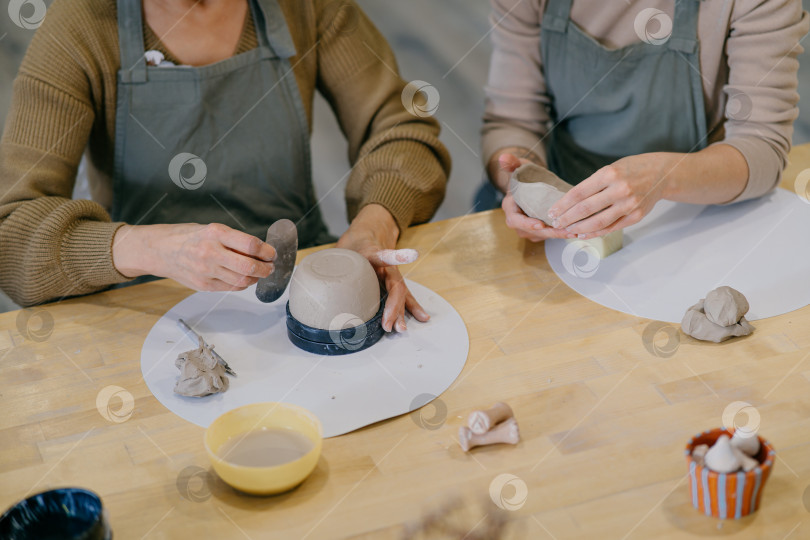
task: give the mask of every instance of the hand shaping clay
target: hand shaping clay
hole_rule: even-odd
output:
[[[274,247],[276,251],[276,257],[274,261],[274,271],[267,277],[259,280],[256,287],[256,295],[259,300],[266,303],[273,302],[283,295],[291,278],[294,269],[297,252],[298,243],[297,228],[291,220],[281,219],[272,224],[267,230],[266,243]]]
[[[548,216],[549,209],[567,193],[573,186],[561,179],[549,170],[529,162],[523,165],[514,171],[510,179],[509,188],[517,205],[529,216],[538,219],[551,226],[551,220]]]
[[[208,346],[200,339],[199,348],[179,354],[174,364],[180,371],[180,376],[173,391],[180,395],[191,397],[201,397],[228,390],[229,382],[224,369],[213,354],[213,346]]]
[[[467,426],[462,426],[459,430],[459,442],[462,448],[465,452],[469,451],[473,447],[500,443],[517,444],[520,439],[518,425],[514,418],[509,418],[491,430],[481,435],[474,434]]]
[[[482,435],[488,431],[494,426],[514,416],[512,409],[508,404],[502,402],[498,402],[489,409],[482,411],[474,411],[469,414],[468,419],[468,425],[473,434]]]
[[[510,179],[509,188],[517,205],[530,217],[543,221],[546,225],[553,226],[548,214],[550,208],[566,194],[573,187],[550,171],[532,163],[523,165],[514,171]],[[582,242],[593,247],[601,259],[617,251],[623,247],[623,232],[618,230],[601,237],[585,240],[569,240],[569,242]]]
[[[704,311],[708,319],[712,322],[721,326],[728,326],[736,324],[749,311],[749,303],[743,294],[733,288],[726,286],[721,286],[707,293],[704,303]]]
[[[735,290],[728,287],[721,287],[708,293],[706,299],[702,299],[696,304],[689,308],[682,319],[681,326],[684,333],[697,339],[719,343],[728,339],[751,334],[755,329],[743,316],[748,310],[748,302],[742,294]],[[712,321],[732,321],[727,325],[722,325]],[[711,318],[708,312],[712,313]]]
[[[356,327],[373,318],[380,308],[380,286],[376,273],[368,260],[354,251],[338,248],[332,248],[316,252],[306,257],[294,272],[290,286],[289,312],[298,322],[317,329],[330,330],[337,324],[338,329],[343,328],[349,320],[356,320]]]

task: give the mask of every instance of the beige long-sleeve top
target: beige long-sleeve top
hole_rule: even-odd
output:
[[[12,103],[0,146],[0,286],[17,304],[32,305],[67,296],[85,294],[128,280],[113,267],[112,240],[121,223],[112,223],[107,208],[111,198],[112,170],[115,140],[116,75],[120,65],[115,0],[54,0],[33,39],[14,84]],[[311,127],[313,96],[317,88],[329,101],[348,140],[350,161],[354,166],[345,191],[350,220],[364,206],[373,202],[388,208],[401,229],[430,219],[443,199],[451,158],[438,139],[439,127],[433,119],[416,117],[406,110],[401,97],[405,82],[395,74],[396,62],[386,40],[353,2],[324,0],[279,0],[298,53],[290,59]],[[71,199],[77,168],[85,148],[90,151],[90,186],[94,201]],[[252,20],[246,22],[236,54],[255,47],[257,42]],[[145,48],[161,50],[168,60],[176,60],[147,26],[144,30]]]
[[[797,57],[803,50],[799,42],[807,32],[810,24],[799,0],[704,0],[700,2],[698,27],[700,70],[709,135],[708,144],[721,142],[737,148],[746,159],[749,171],[748,184],[735,201],[758,197],[773,189],[779,182],[790,147],[794,121],[798,115]],[[546,149],[542,140],[551,126],[550,109],[551,99],[546,90],[540,48],[541,23],[548,0],[491,0],[494,45],[486,94],[487,99],[482,134],[483,158],[485,166],[498,150],[509,147],[531,149],[541,159],[546,159]],[[627,1],[573,0],[571,20],[607,48],[620,48],[641,40],[634,27],[635,17],[645,8],[657,8],[673,19],[675,0],[633,0]]]

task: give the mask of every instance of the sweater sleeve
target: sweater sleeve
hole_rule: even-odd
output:
[[[379,204],[389,210],[401,230],[412,224],[428,221],[434,214],[444,197],[451,161],[449,154],[438,138],[439,125],[433,118],[416,116],[406,109],[401,96],[407,84],[400,78],[393,53],[384,38],[354,1],[338,2],[315,0],[318,31],[318,89],[330,104],[349,143],[349,159],[352,166],[346,189],[346,200],[349,219],[353,219],[363,206],[374,203]]]
[[[790,149],[794,121],[798,116],[798,56],[803,50],[799,40],[808,32],[808,17],[799,1],[763,0],[737,1],[732,17],[731,28],[726,44],[729,70],[728,84],[723,88],[726,99],[725,139],[719,142],[733,146],[742,153],[748,163],[749,177],[745,189],[733,202],[759,197],[777,186],[787,162],[787,155]]]
[[[12,102],[0,146],[0,287],[18,304],[28,306],[67,296],[86,294],[127,279],[114,269],[111,251],[112,239],[120,224],[110,223],[110,217],[101,206],[90,201],[70,200],[77,168],[93,125],[95,114],[90,98],[89,78],[80,63],[80,47],[72,47],[69,29],[62,25],[70,7],[56,1],[34,37],[13,87]]]
[[[516,147],[528,149],[545,161],[546,149],[543,140],[548,131],[550,98],[547,92],[542,68],[540,42],[541,7],[538,0],[491,0],[492,7],[491,22],[493,30],[491,36],[493,51],[491,57],[488,81],[485,88],[486,104],[482,134],[482,157],[485,168],[497,150],[509,147]]]

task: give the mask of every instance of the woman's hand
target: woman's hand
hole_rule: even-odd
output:
[[[259,278],[267,277],[274,270],[275,249],[254,236],[230,228],[221,224],[179,224],[171,225],[124,226],[118,229],[113,242],[113,262],[117,270],[127,277],[149,275],[170,278],[190,288],[201,291],[235,291],[242,290],[256,283]]]
[[[499,155],[498,159],[499,169],[496,180],[496,185],[504,187],[505,196],[502,202],[502,207],[506,216],[506,225],[510,228],[514,229],[519,237],[535,242],[542,241],[549,238],[574,238],[575,234],[556,228],[550,227],[541,221],[528,216],[521,210],[508,190],[509,177],[519,166],[532,162],[528,160],[519,158],[513,154],[506,152]]]
[[[635,224],[650,212],[657,202],[662,199],[668,186],[667,178],[684,158],[684,154],[662,153],[641,154],[624,158],[602,168],[573,188],[549,210],[549,214],[555,227],[576,234],[578,238],[589,239]]]
[[[349,228],[338,241],[337,247],[354,250],[369,260],[388,293],[382,320],[383,329],[388,332],[395,330],[402,333],[406,330],[405,309],[419,321],[426,322],[430,317],[413,297],[396,265],[414,262],[419,254],[409,249],[394,250],[399,235],[399,231],[395,221],[387,209],[379,205],[369,204],[361,209]]]

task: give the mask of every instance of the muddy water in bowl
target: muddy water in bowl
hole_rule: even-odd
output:
[[[235,465],[251,467],[270,467],[292,462],[302,458],[314,448],[313,442],[302,434],[286,429],[271,429],[253,430],[232,438],[222,446],[218,453],[220,458]]]
[[[284,492],[297,486],[311,474],[319,459],[322,446],[322,426],[317,417],[305,409],[288,403],[267,402],[247,405],[231,410],[218,417],[206,430],[204,441],[207,454],[217,474],[228,484],[238,490],[255,495],[268,495]],[[243,460],[244,464],[232,462]]]

